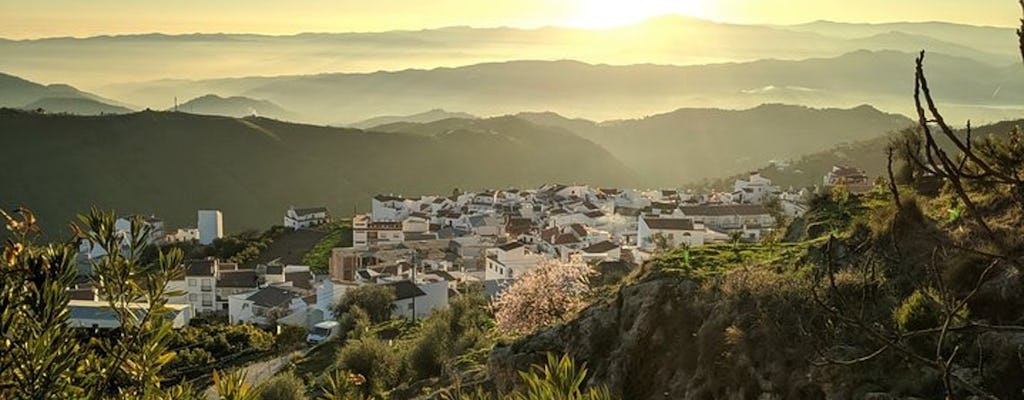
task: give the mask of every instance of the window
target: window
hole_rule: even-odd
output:
[[[211,291],[212,289],[211,280],[208,278],[203,278],[201,282],[202,287],[201,288],[202,291]]]
[[[213,305],[213,298],[212,294],[208,294],[204,293],[203,295],[202,293],[202,306],[205,307],[212,307]]]
[[[198,294],[192,293],[191,292],[188,296],[190,302],[194,302],[198,301]]]
[[[188,286],[196,286],[196,279],[194,278],[189,278],[188,281]]]

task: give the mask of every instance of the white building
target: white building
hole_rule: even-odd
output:
[[[197,224],[199,232],[199,243],[203,245],[210,245],[215,239],[223,238],[223,218],[222,213],[218,210],[198,210]]]
[[[692,247],[702,246],[705,242],[705,226],[689,218],[653,218],[643,216],[639,218],[637,239],[639,247],[646,250],[654,249],[657,244],[655,236],[659,235],[664,238],[669,246],[674,247],[685,245]]]
[[[69,300],[68,305],[69,316],[68,325],[74,328],[99,329],[115,329],[120,327],[120,320],[110,307],[109,303],[105,301],[81,300]],[[188,325],[195,313],[189,304],[166,304],[166,318],[171,321],[172,328],[177,329]],[[127,306],[133,310],[137,310],[141,317],[150,306],[144,303],[131,303]]]
[[[377,195],[372,200],[371,216],[373,221],[384,221],[399,222],[405,219],[410,214],[409,201],[403,197],[391,195]]]
[[[405,237],[403,230],[403,223],[400,221],[373,221],[368,215],[356,215],[353,219],[353,247],[358,248],[365,248],[382,244],[399,244],[405,241]]]
[[[527,248],[523,243],[517,241],[504,244],[495,248],[486,249],[485,275],[484,280],[513,279],[535,268],[548,258],[543,255],[529,252]]]
[[[753,172],[747,180],[741,179],[734,182],[733,201],[746,204],[762,204],[767,201],[770,197],[778,193],[779,189],[775,186],[773,186],[771,180],[762,176],[757,172]]]
[[[329,210],[325,207],[301,208],[289,207],[284,216],[283,226],[295,229],[302,229],[309,228],[325,224],[329,222]]]
[[[396,295],[392,315],[401,318],[422,318],[428,316],[433,310],[448,308],[448,282],[442,281],[417,285],[407,280],[395,282],[382,285],[394,289]]]
[[[606,240],[594,244],[580,250],[580,254],[584,262],[590,263],[606,261],[617,261],[621,259],[621,247],[618,245]]]
[[[751,229],[769,229],[774,227],[775,221],[768,210],[763,205],[734,204],[730,205],[714,205],[684,206],[678,207],[684,217],[693,219],[702,223],[711,228],[722,231],[746,230]]]
[[[242,323],[250,323],[262,325],[267,325],[277,322],[291,323],[300,326],[307,326],[305,312],[308,306],[299,293],[291,290],[274,286],[270,286],[251,293],[231,295],[228,300],[229,306],[229,322],[233,324]]]
[[[199,240],[199,229],[193,228],[183,229],[179,228],[164,235],[164,239],[165,243],[179,243],[197,241]]]

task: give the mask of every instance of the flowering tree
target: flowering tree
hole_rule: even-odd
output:
[[[495,312],[495,318],[499,329],[516,334],[528,334],[540,328],[561,320],[580,310],[586,303],[586,299],[590,291],[589,279],[594,273],[592,268],[577,259],[567,263],[555,261],[546,261],[533,270],[521,276],[500,294],[492,305]]]

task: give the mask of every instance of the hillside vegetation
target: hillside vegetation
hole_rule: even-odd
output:
[[[557,126],[573,131],[601,145],[644,177],[646,184],[669,187],[700,180],[747,172],[761,167],[773,160],[787,160],[833,148],[839,144],[877,138],[912,125],[912,121],[900,115],[884,113],[867,105],[851,109],[816,109],[798,106],[769,104],[746,110],[684,109],[633,120],[619,120],[597,123],[579,119],[569,119],[550,113],[526,113],[518,115],[539,124]],[[820,169],[809,173],[821,175],[828,169]]]
[[[6,109],[0,111],[0,137],[5,142],[0,159],[0,180],[6,183],[0,196],[4,208],[28,205],[55,224],[43,226],[53,231],[63,226],[55,221],[71,220],[76,213],[94,206],[126,213],[157,213],[173,226],[194,225],[196,209],[214,208],[223,210],[228,231],[279,224],[284,211],[291,205],[326,205],[338,215],[347,215],[355,207],[365,207],[371,195],[402,190],[405,195],[448,193],[454,188],[532,187],[547,182],[577,182],[598,185],[631,185],[637,176],[597,145],[564,132],[533,127],[534,135],[481,134],[465,131],[430,137],[294,124],[261,118],[240,119],[167,112],[142,112],[128,115],[89,117],[38,114]]]

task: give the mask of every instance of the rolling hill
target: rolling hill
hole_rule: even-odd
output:
[[[49,112],[59,112],[90,115],[104,113],[118,113],[131,112],[129,106],[119,102],[101,97],[91,93],[85,92],[66,84],[55,84],[45,85],[34,82],[9,74],[0,73],[0,107],[35,109],[41,108]]]
[[[643,176],[645,183],[655,186],[676,186],[683,183],[745,172],[762,166],[773,160],[786,160],[829,149],[842,143],[873,139],[912,125],[912,121],[904,116],[884,113],[869,106],[862,106],[850,109],[817,109],[790,105],[768,104],[745,110],[683,109],[639,119],[610,121],[599,123],[578,119],[569,119],[550,113],[522,113],[520,117],[541,125],[557,126],[575,132],[599,144]]]
[[[82,97],[45,97],[23,106],[19,108],[27,110],[42,110],[48,113],[62,113],[82,115],[122,114],[134,112],[132,109],[115,105],[109,104],[88,98]]]
[[[783,187],[802,187],[820,184],[822,176],[834,165],[845,165],[860,168],[872,177],[886,176],[887,172],[887,155],[886,151],[892,140],[891,135],[845,144],[825,151],[808,154],[785,163],[763,167],[758,170]],[[983,138],[991,135],[1004,136],[1014,128],[1024,126],[1024,120],[1013,120],[972,128],[973,138]],[[959,154],[951,142],[940,135],[937,139],[938,143],[951,154]]]
[[[477,117],[471,114],[460,112],[451,112],[441,109],[433,109],[424,112],[410,115],[398,116],[380,116],[349,124],[341,123],[331,124],[334,126],[347,126],[362,129],[368,129],[384,125],[403,122],[422,123],[428,123],[450,118],[469,119],[476,119]]]
[[[156,101],[186,94],[218,93],[266,99],[291,110],[300,110],[316,123],[333,123],[340,120],[357,120],[383,115],[401,115],[431,108],[455,109],[476,115],[500,115],[536,109],[599,120],[615,119],[658,113],[681,107],[744,109],[766,103],[798,104],[819,107],[853,107],[868,102],[882,110],[911,114],[912,75],[916,54],[892,51],[858,51],[835,57],[798,60],[771,60],[691,66],[640,64],[619,66],[567,61],[514,61],[425,70],[242,78],[195,81],[160,81],[120,86],[112,91],[131,101]],[[996,121],[1017,117],[1024,109],[1024,76],[1017,65],[1000,67],[965,58],[933,53],[926,59],[930,78],[942,85],[935,88],[950,105],[946,109],[949,118],[956,120],[971,117],[978,121]]]
[[[599,146],[561,130],[533,126],[534,136],[462,131],[431,137],[295,124],[263,118],[238,118],[149,111],[123,115],[89,117],[39,114],[3,108],[0,112],[0,138],[5,144],[0,150],[0,207],[30,206],[39,214],[50,232],[58,231],[76,214],[94,205],[127,213],[156,213],[173,226],[194,225],[196,208],[215,208],[223,210],[228,231],[279,224],[282,213],[290,205],[326,205],[339,215],[349,215],[353,209],[366,207],[371,196],[378,193],[425,194],[448,193],[454,188],[528,187],[552,181],[589,183],[597,185],[632,185],[637,176]],[[507,117],[492,123],[527,127],[533,124]]]
[[[281,120],[293,121],[299,118],[296,114],[281,107],[269,101],[249,98],[240,96],[224,97],[212,94],[197,97],[179,105],[177,110],[194,114],[226,116],[240,118],[250,116],[258,116]]]

